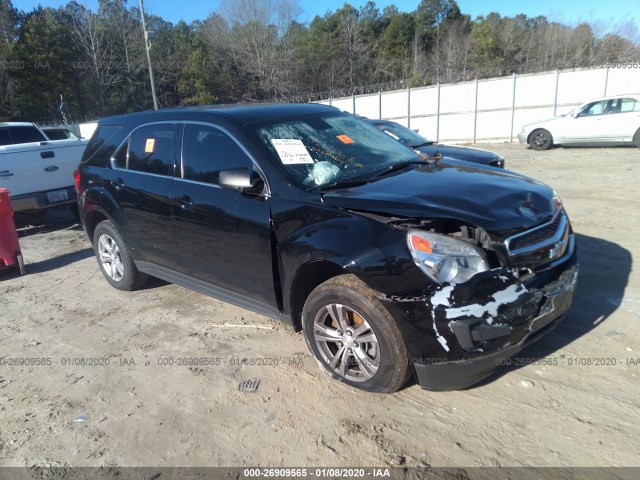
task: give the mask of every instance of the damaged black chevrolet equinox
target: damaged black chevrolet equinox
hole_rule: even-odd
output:
[[[510,171],[453,160],[436,161],[401,144],[366,122],[328,106],[309,104],[180,108],[101,119],[75,175],[82,224],[92,243],[104,278],[117,289],[132,290],[142,286],[150,275],[284,321],[303,331],[309,348],[323,369],[339,381],[366,391],[393,392],[402,387],[413,373],[421,387],[434,390],[462,389],[488,376],[503,361],[553,328],[570,306],[577,278],[577,252],[572,229],[559,197],[547,185]]]

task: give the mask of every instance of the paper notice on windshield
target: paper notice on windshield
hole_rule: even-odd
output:
[[[295,139],[271,139],[271,142],[276,150],[281,160],[284,165],[303,164],[314,164],[314,160],[311,156],[301,140]]]

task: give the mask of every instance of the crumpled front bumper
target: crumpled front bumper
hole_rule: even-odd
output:
[[[506,269],[497,269],[475,277],[475,281],[466,284],[440,287],[426,301],[395,302],[395,313],[404,317],[399,325],[405,339],[417,380],[421,387],[431,390],[452,390],[466,388],[488,376],[509,358],[540,338],[555,327],[569,308],[576,288],[578,268],[577,255],[574,250],[568,256],[552,265],[529,282],[522,283]]]

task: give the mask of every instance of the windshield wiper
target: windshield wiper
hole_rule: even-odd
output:
[[[325,191],[344,188],[348,188],[363,185],[369,183],[375,179],[370,178],[365,179],[354,180],[342,181],[338,181],[318,186],[313,188],[312,190],[316,190]]]
[[[378,171],[374,175],[363,178],[340,181],[333,182],[308,189],[310,191],[320,190],[321,191],[325,191],[344,188],[348,188],[362,185],[373,182],[391,173],[402,169],[412,165],[416,165],[427,164],[428,162],[421,160],[414,160],[410,161],[406,161],[395,164]]]
[[[422,143],[409,146],[412,148],[418,148],[422,147],[429,146],[433,145],[435,142],[431,141],[427,141]]]
[[[406,161],[395,164],[388,167],[382,170],[377,173],[372,177],[370,177],[371,180],[380,178],[389,174],[407,167],[412,165],[421,164],[427,164],[426,160],[413,160],[409,161]]]

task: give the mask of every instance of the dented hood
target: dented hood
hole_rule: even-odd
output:
[[[325,204],[347,209],[396,217],[419,218],[441,218],[452,219],[482,227],[494,237],[502,238],[518,231],[530,228],[550,218],[555,211],[553,190],[548,186],[531,178],[509,171],[462,165],[458,163],[444,161],[436,164],[417,165],[363,185],[326,192],[323,197]]]

